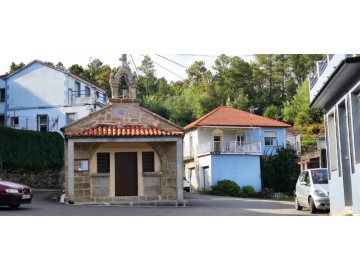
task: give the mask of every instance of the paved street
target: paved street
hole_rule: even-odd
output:
[[[292,202],[257,199],[252,199],[212,196],[195,193],[184,193],[185,200],[187,201],[187,206],[175,207],[151,207],[145,206],[141,207],[94,205],[69,205],[60,203],[53,199],[55,191],[34,191],[34,196],[32,204],[28,205],[22,205],[17,209],[10,209],[7,207],[0,207],[0,216],[310,216],[309,211],[305,208],[301,211],[296,211]],[[321,213],[315,214],[319,216],[328,216],[328,213]]]

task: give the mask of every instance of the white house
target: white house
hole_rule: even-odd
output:
[[[0,126],[4,126],[5,124],[5,82],[3,78],[6,76],[4,75],[2,76],[0,76]]]
[[[296,152],[298,156],[301,154],[301,143],[300,132],[294,128],[293,127],[289,127],[284,131],[286,132],[285,135],[286,143],[292,146],[293,148]]]
[[[185,127],[184,146],[184,156],[185,176],[190,182],[192,191],[199,190],[205,190],[214,185],[219,181],[225,179],[234,181],[241,187],[248,185],[253,186],[256,191],[261,191],[260,162],[260,156],[275,154],[277,146],[285,146],[285,128],[291,127],[288,124],[225,106],[221,106],[190,124]]]
[[[11,74],[4,78],[5,86],[1,92],[5,99],[5,125],[14,128],[41,131],[55,131],[60,132],[60,128],[76,120],[86,116],[107,105],[108,98],[105,90],[101,89],[92,83],[77,76],[65,70],[48,65],[38,60],[34,60],[23,68]],[[0,106],[0,115],[1,113],[1,104]]]
[[[326,60],[317,62],[317,74],[309,76],[310,84],[310,106],[313,108],[324,108],[324,113],[325,127],[326,131],[327,157],[329,181],[330,211],[331,215],[360,215],[360,138],[360,58],[353,55],[343,54],[328,54]]]

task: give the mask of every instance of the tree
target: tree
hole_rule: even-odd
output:
[[[10,69],[8,73],[11,74],[23,68],[24,66],[25,68],[25,64],[22,62],[18,64],[15,64],[13,61],[10,66]]]
[[[147,54],[142,61],[141,66],[137,69],[142,73],[139,77],[139,83],[138,90],[139,98],[142,98],[148,95],[153,94],[157,92],[157,83],[156,72],[154,68],[154,65],[151,59]]]
[[[295,184],[299,174],[300,168],[297,162],[297,155],[295,150],[289,145],[286,146],[278,147],[275,155],[266,156],[262,156],[261,161],[261,169],[262,189],[267,188],[272,190],[275,192],[284,192],[292,195]]]

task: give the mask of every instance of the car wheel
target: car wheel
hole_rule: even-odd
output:
[[[12,209],[16,209],[21,205],[19,204],[15,205],[7,205]]]
[[[295,209],[298,210],[302,210],[303,207],[299,204],[297,196],[295,196]]]
[[[317,211],[316,207],[314,203],[314,201],[312,197],[310,197],[309,200],[309,209],[311,213],[316,213]]]
[[[187,192],[190,192],[190,189],[189,188],[185,188],[186,193]]]

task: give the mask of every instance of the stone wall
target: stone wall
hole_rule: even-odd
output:
[[[158,172],[144,172],[143,174],[144,188],[143,193],[144,191],[144,195],[149,196],[160,195],[160,190],[161,176],[162,174]]]
[[[0,173],[0,177],[4,180],[24,184],[32,188],[47,189],[64,189],[64,169],[48,169],[43,171],[35,172],[28,172],[23,170],[19,170],[15,171],[6,170]]]

